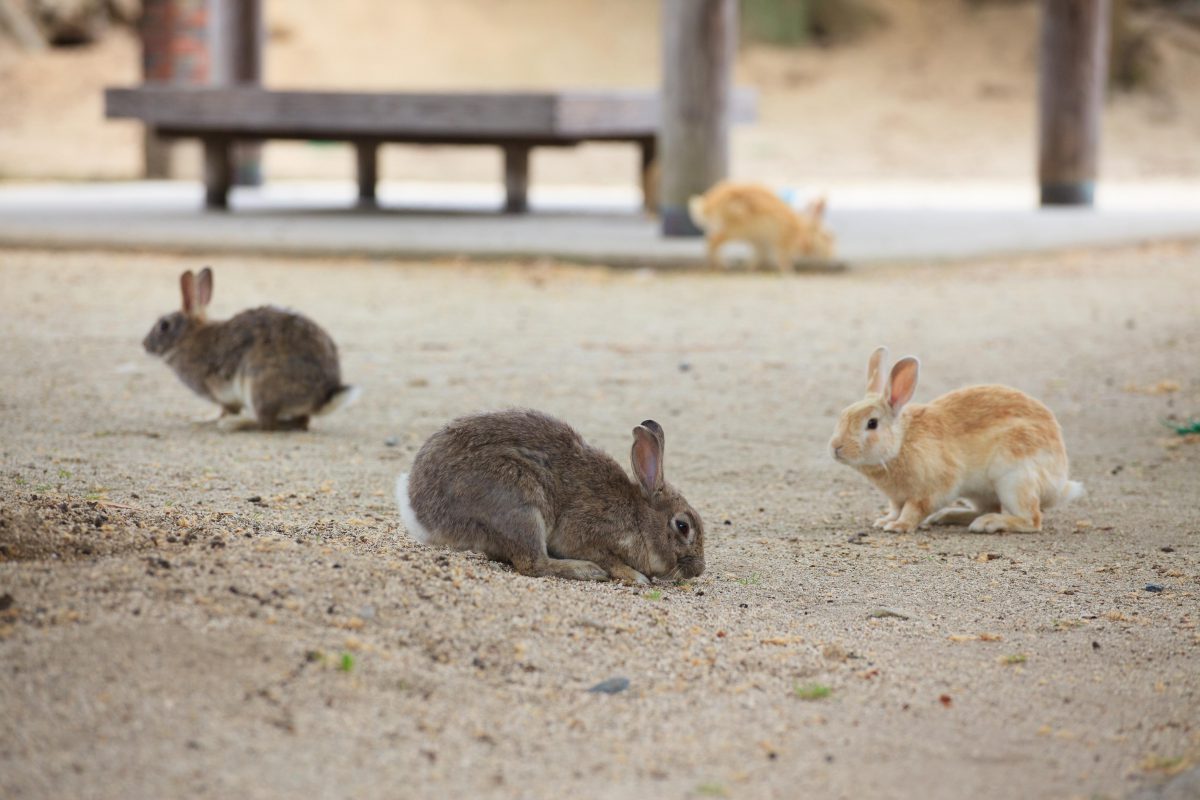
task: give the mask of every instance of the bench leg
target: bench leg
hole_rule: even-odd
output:
[[[145,126],[143,130],[143,177],[149,179],[167,179],[171,177],[172,155],[170,141],[164,137],[160,136],[153,127]]]
[[[643,205],[646,213],[653,215],[658,213],[659,195],[659,186],[661,178],[661,171],[657,156],[657,138],[653,138],[640,141],[641,161],[641,184],[643,192]]]
[[[376,189],[378,178],[378,142],[355,142],[357,172],[358,194],[358,203],[360,207],[373,207],[377,206]]]
[[[525,213],[528,209],[528,182],[530,147],[526,145],[505,145],[504,150],[504,167],[506,200],[504,209],[506,213]]]
[[[206,195],[205,200],[206,207],[212,209],[226,209],[228,205],[228,197],[232,181],[231,141],[221,138],[209,138],[204,140],[204,179]]]

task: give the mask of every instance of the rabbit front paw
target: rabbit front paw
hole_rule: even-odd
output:
[[[640,572],[624,564],[618,564],[608,567],[608,574],[611,579],[622,582],[628,585],[648,585],[651,583],[650,579]]]

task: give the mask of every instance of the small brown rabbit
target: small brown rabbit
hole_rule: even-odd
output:
[[[631,481],[613,458],[586,443],[574,429],[554,418],[533,410],[512,410],[458,418],[433,435],[418,452],[410,474],[400,475],[396,487],[397,501],[410,536],[423,543],[481,552],[495,560],[509,562],[519,574],[585,580],[613,579],[645,585],[650,577],[683,578],[699,576],[704,569],[702,518],[663,477],[664,430],[650,419],[633,429],[632,464],[636,480]]]
[[[802,213],[798,213],[786,202],[768,188],[754,184],[721,182],[703,195],[689,199],[689,213],[694,223],[707,233],[708,262],[714,268],[719,266],[719,249],[728,241],[745,241],[754,247],[757,267],[761,266],[770,254],[780,272],[791,270],[797,257],[831,258],[834,250],[834,237],[822,223],[826,205],[824,197],[815,201]]]
[[[831,456],[866,475],[889,499],[889,512],[874,525],[889,531],[908,532],[923,524],[969,525],[972,532],[1041,531],[1043,509],[1083,496],[1083,485],[1068,479],[1068,460],[1060,426],[1051,411],[1039,401],[1015,389],[998,385],[980,385],[952,391],[925,405],[908,405],[916,390],[920,362],[912,356],[899,360],[888,375],[888,350],[880,346],[869,359],[867,396],[843,411],[830,444]]]
[[[305,316],[273,307],[261,307],[245,311],[224,322],[207,320],[206,311],[213,295],[213,274],[206,266],[197,277],[189,270],[181,275],[182,309],[159,318],[143,341],[146,352],[162,357],[187,387],[222,406],[222,417],[239,414],[245,407],[253,412],[257,427],[263,430],[307,429],[310,416],[328,413],[357,399],[358,389],[341,384],[337,348],[327,333]]]

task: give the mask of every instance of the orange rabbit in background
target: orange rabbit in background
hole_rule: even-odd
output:
[[[761,185],[729,182],[721,182],[703,195],[693,196],[689,201],[689,213],[694,223],[706,233],[709,266],[719,267],[719,250],[727,241],[745,241],[755,249],[755,267],[761,266],[770,256],[780,272],[792,269],[797,257],[828,259],[834,253],[834,235],[822,224],[826,203],[824,196],[814,201],[802,212],[798,212],[771,190]]]

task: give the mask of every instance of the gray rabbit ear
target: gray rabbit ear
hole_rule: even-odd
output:
[[[196,277],[191,270],[187,270],[180,276],[180,284],[182,296],[182,310],[188,316],[194,316],[198,310]]]
[[[631,455],[632,468],[645,494],[649,497],[662,489],[664,484],[663,466],[664,437],[662,427],[652,420],[647,420],[633,430],[634,440]]]
[[[661,426],[655,420],[644,420],[641,424],[641,426],[647,429],[659,440],[660,446],[665,444],[665,434]]]
[[[874,351],[869,360],[868,369],[868,375],[867,392],[873,394],[879,394],[883,392],[889,366],[888,361],[888,348],[881,346]]]
[[[210,267],[205,266],[200,272],[198,278],[197,289],[198,293],[197,300],[199,308],[204,309],[210,304],[213,292],[213,273]]]

